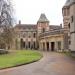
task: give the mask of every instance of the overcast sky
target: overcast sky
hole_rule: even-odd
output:
[[[50,22],[50,24],[55,25],[60,25],[58,24],[62,23],[62,8],[66,0],[14,0],[15,7],[16,13],[17,21],[20,20],[23,22],[21,23],[30,24],[36,24],[38,19],[39,19],[41,13],[45,13],[45,14]]]

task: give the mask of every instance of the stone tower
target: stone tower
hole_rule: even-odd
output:
[[[70,16],[70,8],[69,3],[70,5],[70,0],[67,0],[65,4],[62,9],[63,19],[64,28],[65,32],[68,32],[69,27],[68,24],[69,26]]]
[[[70,0],[70,6],[69,4],[70,8],[70,33],[71,43],[70,47],[71,51],[75,51],[75,0]]]
[[[46,14],[41,14],[41,15],[37,23],[37,29],[38,35],[45,32],[49,31],[49,22],[45,15]]]
[[[70,38],[69,33],[70,28],[69,30],[70,26],[70,8],[69,3],[70,5],[70,0],[67,0],[65,4],[62,9],[63,19],[64,31],[64,47],[65,51],[67,49],[69,49],[69,36]]]

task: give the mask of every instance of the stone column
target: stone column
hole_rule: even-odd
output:
[[[45,41],[45,51],[47,51],[47,45]]]
[[[42,43],[40,41],[39,46],[39,50],[42,50]]]
[[[49,51],[51,51],[51,42],[49,42]]]
[[[58,42],[56,40],[55,45],[55,51],[58,51]]]
[[[64,43],[65,42],[61,41],[61,50],[64,50]]]
[[[43,52],[43,41],[41,44],[41,49]]]

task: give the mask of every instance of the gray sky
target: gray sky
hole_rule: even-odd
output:
[[[50,22],[50,24],[55,25],[60,25],[58,24],[62,23],[62,8],[66,0],[14,0],[16,13],[17,21],[20,20],[23,22],[21,23],[30,24],[36,24],[38,19],[39,19],[41,13],[45,13],[47,17]]]

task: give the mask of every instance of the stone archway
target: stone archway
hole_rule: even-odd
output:
[[[46,43],[47,47],[47,51],[49,51],[49,42]]]

